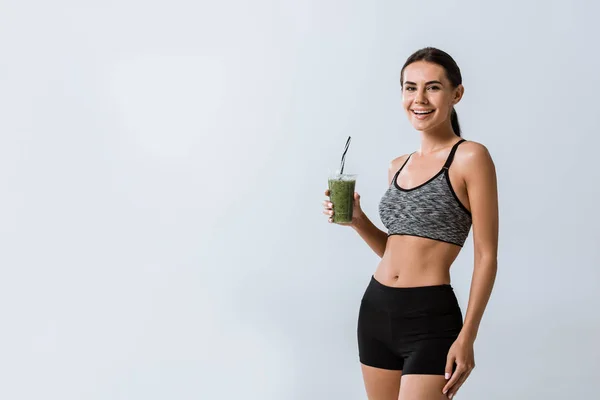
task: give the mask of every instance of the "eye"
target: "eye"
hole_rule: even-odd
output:
[[[427,89],[435,90],[439,90],[441,88],[438,86],[431,86]]]
[[[416,88],[412,87],[406,87],[405,90],[408,91],[412,91]]]

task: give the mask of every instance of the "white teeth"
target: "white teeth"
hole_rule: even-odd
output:
[[[420,115],[424,114],[428,114],[433,112],[433,110],[425,111],[420,111],[414,110],[412,111],[416,114],[420,114]]]

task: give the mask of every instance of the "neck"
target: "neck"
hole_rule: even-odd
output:
[[[419,152],[420,155],[426,155],[453,145],[459,138],[454,132],[450,126],[434,131],[421,131],[421,144]]]

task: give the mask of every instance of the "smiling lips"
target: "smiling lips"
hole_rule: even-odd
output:
[[[431,114],[435,111],[433,110],[418,110],[412,109],[414,110],[411,110],[417,119],[421,120],[425,119]]]

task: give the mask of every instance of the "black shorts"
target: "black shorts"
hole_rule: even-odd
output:
[[[425,374],[444,375],[448,351],[463,326],[462,313],[451,284],[402,288],[397,288],[383,285],[372,276],[361,302],[359,313],[357,330],[359,357],[362,364],[379,368],[394,370],[402,370],[403,375],[410,374]]]

